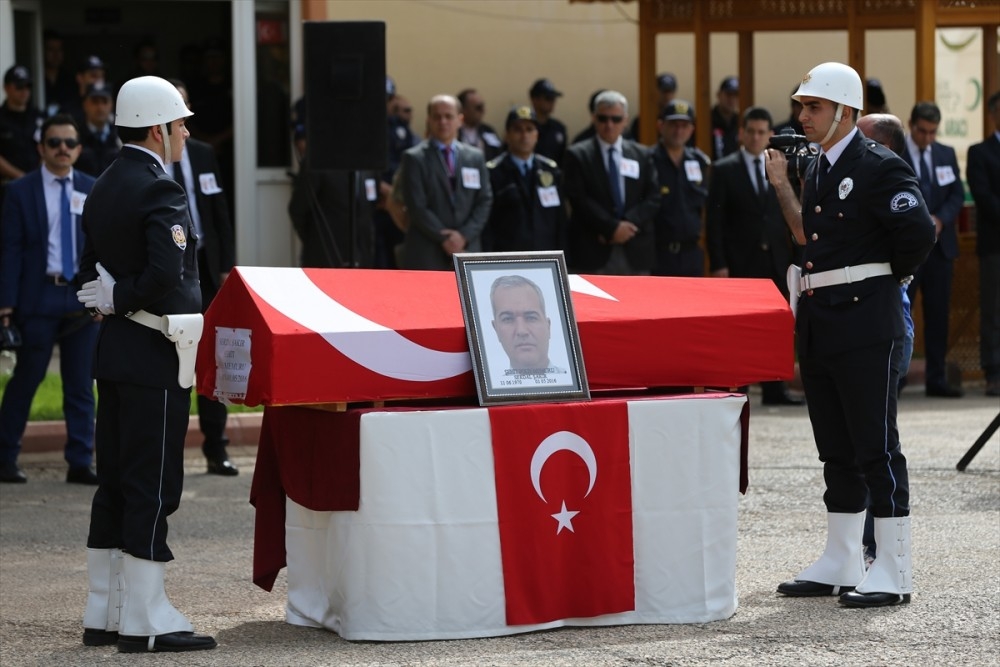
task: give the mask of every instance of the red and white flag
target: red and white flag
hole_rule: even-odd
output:
[[[498,516],[508,625],[534,624],[575,617],[589,617],[634,610],[635,596],[631,485],[627,406],[625,402],[543,405],[530,408],[490,408]]]

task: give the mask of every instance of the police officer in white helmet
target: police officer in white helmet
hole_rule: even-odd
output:
[[[93,366],[99,394],[96,429],[99,487],[94,497],[87,545],[90,586],[84,618],[83,644],[93,646],[117,644],[119,652],[185,651],[215,648],[214,638],[194,634],[190,622],[168,601],[164,588],[164,565],[174,557],[166,543],[167,518],[179,505],[183,480],[183,447],[188,424],[194,355],[201,329],[199,278],[194,233],[183,188],[166,173],[163,166],[179,159],[189,133],[184,120],[192,115],[175,87],[159,77],[147,76],[127,81],[118,93],[116,125],[124,145],[119,155],[98,180],[86,202],[82,218],[87,240],[79,274],[85,283],[77,296],[87,307],[103,315]]]
[[[797,242],[804,246],[801,275],[790,277],[790,290],[799,296],[796,320],[801,374],[819,457],[823,461],[828,529],[826,547],[819,559],[777,590],[791,597],[838,596],[841,604],[853,607],[878,607],[910,602],[912,587],[908,476],[896,426],[897,388],[905,331],[900,284],[915,272],[935,243],[934,227],[911,168],[893,152],[864,136],[855,126],[863,101],[863,83],[855,69],[831,61],[812,68],[792,97],[804,106],[799,116],[806,138],[822,147],[820,156],[805,173],[800,208],[789,183],[783,153],[768,149],[767,173],[782,204],[783,212]],[[869,497],[875,518],[876,558],[866,572],[862,547],[862,534]]]

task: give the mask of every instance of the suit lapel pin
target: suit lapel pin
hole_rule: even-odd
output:
[[[840,199],[844,201],[853,189],[853,180],[849,177],[843,179],[840,183],[838,187],[838,194]]]

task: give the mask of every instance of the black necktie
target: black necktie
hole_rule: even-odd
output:
[[[184,191],[186,199],[188,196],[188,192],[186,186],[181,163],[176,161],[173,165],[173,170],[174,180],[179,183]]]
[[[618,167],[614,159],[615,147],[611,146],[608,150],[608,175],[614,209],[614,212],[617,218],[622,219],[624,212],[624,205],[622,196],[620,179]]]
[[[821,188],[824,181],[831,167],[831,165],[825,154],[820,157],[817,179],[817,191]]]
[[[925,203],[929,203],[932,191],[932,182],[930,176],[930,167],[927,160],[925,159],[928,148],[923,148],[920,153],[920,168],[919,185],[925,201]]]
[[[757,193],[761,201],[765,201],[767,192],[765,188],[764,176],[763,174],[760,156],[754,159],[754,174],[755,176]]]

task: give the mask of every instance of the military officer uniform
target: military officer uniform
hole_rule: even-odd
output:
[[[494,198],[490,217],[484,237],[484,250],[497,252],[551,250],[565,249],[567,222],[561,172],[554,161],[535,152],[529,163],[523,163],[527,172],[522,171],[516,160],[507,152],[487,163]]]

